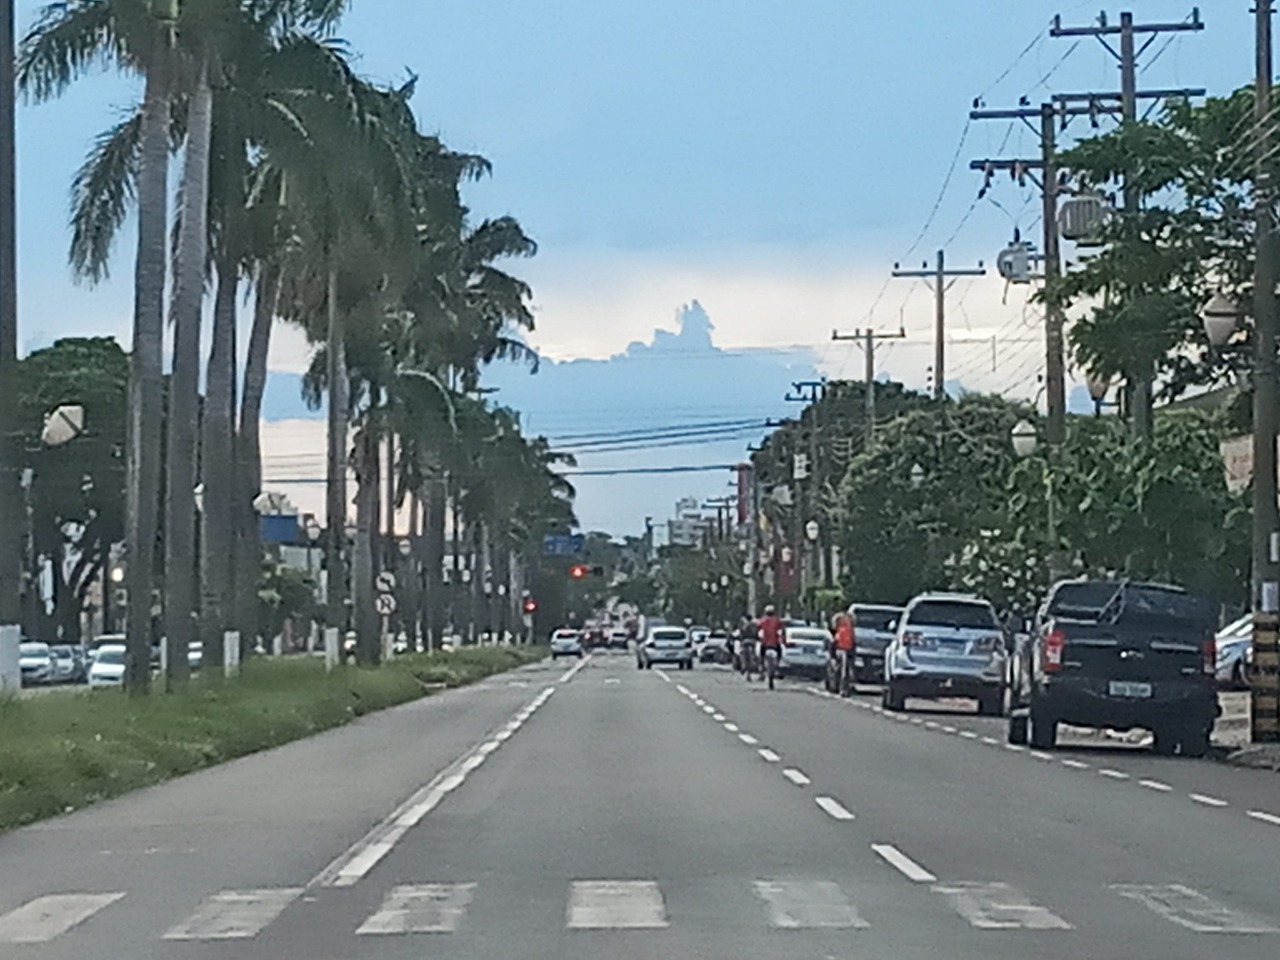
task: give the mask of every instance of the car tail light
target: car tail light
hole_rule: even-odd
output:
[[[925,646],[925,642],[923,634],[919,632],[904,632],[903,637],[904,646],[909,647],[921,647]]]
[[[1216,676],[1216,663],[1217,657],[1216,638],[1210,637],[1203,642],[1202,651],[1203,656],[1202,665],[1203,674],[1210,676]]]
[[[1044,672],[1057,672],[1061,670],[1063,662],[1063,656],[1068,637],[1062,630],[1054,629],[1045,635],[1044,642]]]
[[[1001,645],[1001,638],[997,635],[993,635],[980,638],[972,642],[972,649],[976,652],[984,652],[988,653],[995,652]]]

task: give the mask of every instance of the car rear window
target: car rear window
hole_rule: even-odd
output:
[[[901,616],[902,612],[901,608],[881,607],[867,607],[855,606],[854,613],[857,627],[879,632],[891,632],[891,627]]]
[[[1063,584],[1058,587],[1048,608],[1050,615],[1091,617],[1098,616],[1106,611],[1110,618],[1157,618],[1198,625],[1213,621],[1213,608],[1207,601],[1179,590],[1146,584],[1129,584],[1100,581]]]
[[[661,643],[681,642],[685,641],[686,637],[685,631],[681,629],[673,630],[656,630],[652,633],[651,638],[654,642]]]
[[[910,625],[939,626],[958,628],[998,628],[994,612],[990,606],[984,603],[946,600],[927,600],[919,603],[912,607],[909,614]]]
[[[786,641],[809,644],[821,644],[825,643],[829,635],[820,630],[800,630],[790,629],[786,631]]]
[[[577,639],[579,635],[577,631],[571,631],[565,630],[563,631],[557,631],[554,636],[554,639],[562,640]]]

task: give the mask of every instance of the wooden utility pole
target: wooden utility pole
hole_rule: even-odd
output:
[[[864,352],[865,368],[864,380],[865,386],[864,411],[866,447],[869,450],[874,440],[876,416],[875,379],[876,370],[875,355],[875,345],[877,340],[888,339],[906,339],[906,331],[901,328],[895,333],[876,332],[868,328],[864,330],[858,330],[851,334],[843,335],[836,331],[832,332],[832,341],[854,341],[860,344]]]
[[[936,265],[932,268],[926,263],[918,270],[902,270],[897,263],[891,275],[896,278],[913,278],[929,280],[935,297],[935,355],[933,371],[933,393],[935,400],[942,401],[945,397],[945,350],[946,294],[956,278],[966,276],[982,276],[987,273],[980,263],[977,269],[947,269],[945,261],[945,251],[939,250],[936,256]]]

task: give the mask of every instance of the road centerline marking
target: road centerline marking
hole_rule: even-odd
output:
[[[1161,792],[1170,792],[1173,788],[1168,784],[1158,781],[1150,779],[1138,780],[1138,784],[1143,787]]]
[[[741,742],[750,746],[753,746],[759,743],[758,739],[751,735],[745,733],[741,733],[737,736]]]
[[[855,815],[834,798],[827,796],[820,796],[815,798],[816,804],[834,819],[841,821],[851,821],[855,819]]]
[[[1113,779],[1120,780],[1125,780],[1130,779],[1129,773],[1108,768],[1098,769],[1099,775]]]
[[[785,778],[797,786],[807,786],[813,781],[802,772],[795,768],[785,768],[782,773]]]
[[[1189,798],[1195,802],[1212,807],[1219,808],[1228,806],[1228,802],[1219,798],[1197,793],[1190,793]]]
[[[1250,810],[1245,813],[1251,818],[1277,826],[1280,826],[1280,816],[1275,815],[1267,812],[1255,810]]]
[[[763,748],[758,750],[758,754],[767,762],[775,763],[780,761],[780,755],[768,748]]]
[[[896,869],[908,879],[917,883],[931,883],[937,880],[936,876],[893,845],[887,844],[871,844],[872,850],[887,863]]]

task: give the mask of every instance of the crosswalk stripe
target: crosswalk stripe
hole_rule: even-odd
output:
[[[768,906],[772,926],[785,929],[828,928],[866,928],[868,924],[848,900],[837,883],[826,881],[794,881],[756,880],[755,887],[757,894]]]
[[[650,881],[577,881],[572,884],[567,913],[567,926],[571,929],[614,929],[663,928],[668,926],[663,898],[657,883]]]
[[[1199,933],[1279,933],[1276,927],[1258,919],[1246,916],[1214,901],[1195,890],[1179,884],[1164,885],[1114,884],[1109,888],[1122,896],[1135,900],[1165,919]]]
[[[976,929],[992,929],[1070,930],[1071,925],[1045,908],[1034,904],[1024,894],[1005,883],[967,882],[935,884],[931,889],[948,897],[954,909]]]
[[[240,891],[222,891],[211,896],[198,907],[193,914],[163,934],[165,940],[221,940],[248,939],[254,937],[279,916],[302,892],[302,888],[272,888],[267,889]]]
[[[90,894],[62,894],[45,896],[35,899],[0,917],[0,943],[43,943],[53,940],[125,896],[122,892]]]
[[[371,935],[417,933],[452,933],[457,929],[472,899],[476,884],[472,883],[455,884],[398,885],[387,895],[379,909],[357,929],[356,935]]]

